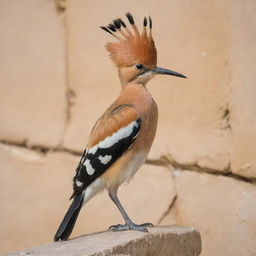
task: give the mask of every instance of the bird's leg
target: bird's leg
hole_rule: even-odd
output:
[[[145,232],[149,232],[148,231],[146,227],[151,227],[154,225],[150,223],[146,223],[139,225],[133,223],[127,214],[117,196],[117,189],[114,190],[109,190],[109,195],[111,199],[115,204],[117,206],[125,221],[125,223],[124,225],[120,224],[114,225],[109,228],[109,230],[116,231],[133,230]]]

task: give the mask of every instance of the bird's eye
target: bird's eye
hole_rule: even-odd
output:
[[[145,67],[141,64],[136,64],[136,68],[139,70],[143,69]]]

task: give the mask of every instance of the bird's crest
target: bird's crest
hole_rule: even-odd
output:
[[[125,66],[131,66],[135,64],[141,64],[151,66],[151,65],[155,66],[157,61],[157,53],[152,36],[152,21],[150,16],[148,19],[144,16],[143,25],[143,29],[141,33],[139,32],[137,27],[135,24],[133,16],[129,13],[127,13],[126,16],[133,30],[132,32],[126,25],[123,20],[119,18],[112,21],[114,22],[106,26],[101,26],[100,28],[109,33],[117,39],[119,42],[107,43],[106,48],[110,52],[110,56],[116,65],[120,67]],[[149,22],[149,32],[147,26]]]

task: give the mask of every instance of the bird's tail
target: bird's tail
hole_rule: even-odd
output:
[[[83,193],[79,193],[81,194],[75,196],[66,214],[57,231],[54,238],[54,241],[65,240],[67,240],[71,233],[73,229],[78,216],[80,211],[83,204],[83,200],[84,196]]]

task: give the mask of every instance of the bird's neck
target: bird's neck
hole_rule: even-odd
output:
[[[136,83],[132,82],[122,86],[122,90],[120,94],[119,99],[123,102],[127,102],[127,103],[132,104],[140,111],[138,112],[144,113],[148,111],[151,108],[152,104],[156,104],[155,103],[150,93],[144,85],[140,83]]]
[[[149,92],[146,87],[139,83],[135,83],[133,82],[123,87],[117,103],[120,104],[132,104],[137,111],[142,121],[140,134],[147,134],[147,136],[141,136],[138,140],[135,146],[136,150],[141,151],[148,153],[151,147],[156,132],[158,116],[158,109],[156,104],[154,100]]]
[[[143,86],[146,88],[146,85],[148,81],[152,78],[152,75],[147,75],[149,76],[139,76],[132,80],[127,82],[127,79],[122,79],[124,78],[120,77],[120,80],[122,88],[126,87],[128,85],[135,84]]]

